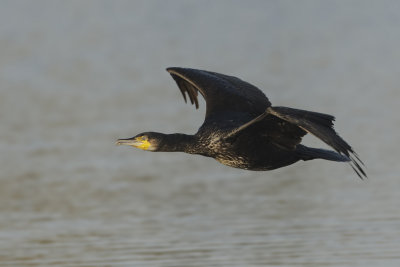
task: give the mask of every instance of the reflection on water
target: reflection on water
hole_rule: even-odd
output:
[[[50,2],[40,1],[21,3],[8,1],[0,8],[0,119],[2,124],[0,134],[0,266],[318,266],[400,266],[400,223],[397,161],[399,154],[396,145],[400,131],[397,104],[399,97],[399,46],[397,1],[352,2],[353,6],[339,2],[310,1],[299,4],[292,2],[184,2],[175,1],[117,2]],[[193,133],[203,120],[204,106],[198,111],[183,103],[174,82],[163,69],[172,65],[204,68],[239,76],[262,87],[273,103],[335,114],[337,118],[337,129],[356,149],[366,164],[370,179],[362,183],[346,164],[318,161],[298,163],[287,168],[269,172],[248,172],[219,165],[216,161],[198,156],[175,153],[147,153],[126,147],[114,147],[114,140],[119,137],[129,137],[146,130]],[[305,138],[308,143],[322,145],[311,138]]]

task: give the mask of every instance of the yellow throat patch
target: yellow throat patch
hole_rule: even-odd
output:
[[[143,150],[148,150],[151,145],[149,141],[147,140],[145,140],[139,137],[139,138],[136,139],[137,142],[141,144],[136,145],[132,145],[135,147]]]

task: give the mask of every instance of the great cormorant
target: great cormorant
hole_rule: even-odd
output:
[[[203,96],[206,102],[206,112],[204,122],[195,135],[188,135],[179,133],[167,134],[152,132],[145,132],[128,139],[118,139],[117,144],[128,145],[149,151],[157,151],[172,152],[177,151],[211,157],[223,164],[233,167],[249,170],[262,171],[270,170],[290,165],[300,160],[322,159],[341,162],[348,162],[360,178],[366,177],[362,162],[349,144],[336,133],[333,127],[334,117],[330,115],[285,107],[278,107],[272,106],[269,100],[260,89],[236,77],[208,71],[186,68],[172,67],[167,69],[177,84],[186,103],[187,95],[192,103],[198,108],[198,91]],[[306,147],[300,143],[303,136],[311,133],[333,148],[336,152],[323,149]]]

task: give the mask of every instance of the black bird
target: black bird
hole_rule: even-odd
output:
[[[362,180],[366,176],[362,162],[349,144],[336,133],[333,127],[334,117],[330,115],[285,107],[273,107],[263,92],[256,87],[235,77],[209,71],[176,67],[166,68],[177,84],[186,102],[188,96],[192,104],[198,108],[198,91],[203,96],[206,102],[206,113],[204,122],[195,135],[188,135],[179,133],[167,134],[152,132],[145,132],[128,139],[118,139],[117,144],[128,145],[142,149],[142,150],[172,152],[176,151],[201,155],[214,158],[221,163],[232,167],[249,170],[262,171],[271,170],[289,165],[301,160],[322,159],[341,162],[348,162]],[[324,149],[307,147],[299,143],[306,133],[311,133],[333,148],[336,152]]]

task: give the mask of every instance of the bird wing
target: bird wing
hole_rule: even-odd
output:
[[[269,107],[267,112],[279,118],[296,125],[303,130],[312,134],[317,137],[330,146],[337,152],[342,155],[344,155],[350,159],[350,164],[353,169],[361,179],[367,176],[364,168],[364,164],[349,144],[337,134],[333,127],[334,117],[330,115],[321,113],[307,111],[284,107]]]
[[[303,136],[307,135],[307,132],[294,124],[272,115],[267,115],[257,126],[260,130],[263,136],[267,137],[269,141],[285,149],[294,150],[298,144],[300,144]]]
[[[207,71],[187,68],[172,67],[166,69],[177,83],[186,103],[188,96],[192,104],[195,104],[197,110],[199,106],[198,99],[198,93],[199,91],[206,101],[206,119],[211,115],[220,112],[228,111],[249,113],[254,115],[258,115],[265,111],[271,104],[268,99],[262,91],[256,87],[235,77]]]

